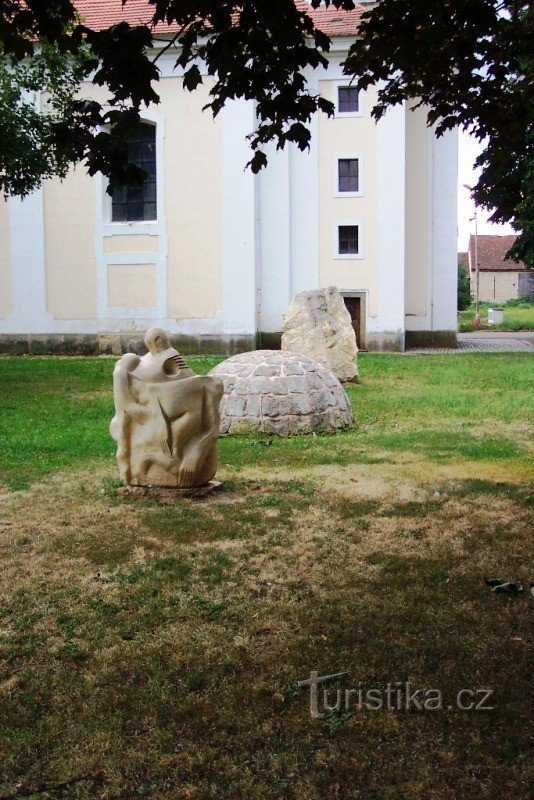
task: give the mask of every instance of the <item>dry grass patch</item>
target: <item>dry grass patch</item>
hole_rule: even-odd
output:
[[[484,570],[524,579],[529,517],[524,486],[440,479],[440,495],[436,496],[436,475],[408,480],[402,463],[379,471],[379,465],[336,469],[323,465],[285,477],[255,470],[229,479],[225,502],[183,501],[169,508],[151,498],[131,500],[117,494],[113,469],[78,473],[4,497],[0,542],[3,567],[0,692],[4,789],[89,773],[100,778],[68,790],[73,798],[232,798],[358,798],[361,785],[370,798],[489,798],[513,785],[515,796],[526,797],[523,730],[528,599],[494,598],[480,581]],[[312,668],[323,672],[349,670],[351,685],[378,686],[390,680],[410,680],[422,686],[437,685],[449,694],[464,686],[496,686],[499,707],[489,715],[466,715],[454,710],[424,715],[385,712],[335,716],[323,722],[310,720],[307,696],[295,686]],[[409,774],[400,779],[398,769],[410,752]]]

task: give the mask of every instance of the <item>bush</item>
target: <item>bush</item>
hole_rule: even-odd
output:
[[[467,265],[463,260],[458,263],[458,277],[457,300],[457,307],[459,311],[466,310],[472,302]]]
[[[534,306],[534,303],[527,298],[529,297],[518,297],[520,298],[507,300],[504,307],[530,308],[530,307]]]

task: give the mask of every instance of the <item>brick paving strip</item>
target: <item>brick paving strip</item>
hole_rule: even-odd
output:
[[[451,354],[481,352],[529,352],[534,353],[534,332],[522,331],[520,332],[483,332],[458,334],[458,348],[416,348],[407,350],[405,355],[436,354]]]

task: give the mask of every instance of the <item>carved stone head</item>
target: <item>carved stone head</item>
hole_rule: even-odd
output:
[[[144,341],[152,356],[162,352],[171,348],[170,342],[166,333],[163,329],[156,327],[150,327],[145,334]]]
[[[141,358],[137,366],[130,373],[137,379],[145,383],[156,383],[172,381],[194,376],[194,372],[189,368],[180,353],[172,347],[165,331],[158,327],[151,327],[146,332],[144,340],[149,352]]]

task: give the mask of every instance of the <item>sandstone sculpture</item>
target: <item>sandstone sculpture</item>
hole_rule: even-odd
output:
[[[358,381],[357,353],[358,349],[355,334],[349,313],[346,308],[342,297],[337,288],[332,286],[324,289],[302,292],[295,297],[289,309],[284,315],[284,327],[282,339],[282,350],[304,354],[328,367],[341,382]]]
[[[186,488],[204,486],[214,477],[217,467],[217,443],[220,419],[219,406],[223,391],[223,382],[216,378],[196,375],[187,365],[178,351],[172,348],[165,332],[158,328],[149,328],[144,339],[149,351],[143,358],[129,352],[116,363],[113,378],[114,388],[115,414],[110,425],[110,433],[117,443],[117,460],[121,477],[126,485]]]
[[[338,380],[326,367],[304,355],[286,352],[264,350],[233,356],[213,369],[210,374],[222,379],[224,386],[224,394],[221,404],[221,434],[231,434],[260,432],[285,436],[323,431],[332,432],[349,426],[354,422],[346,393]]]

